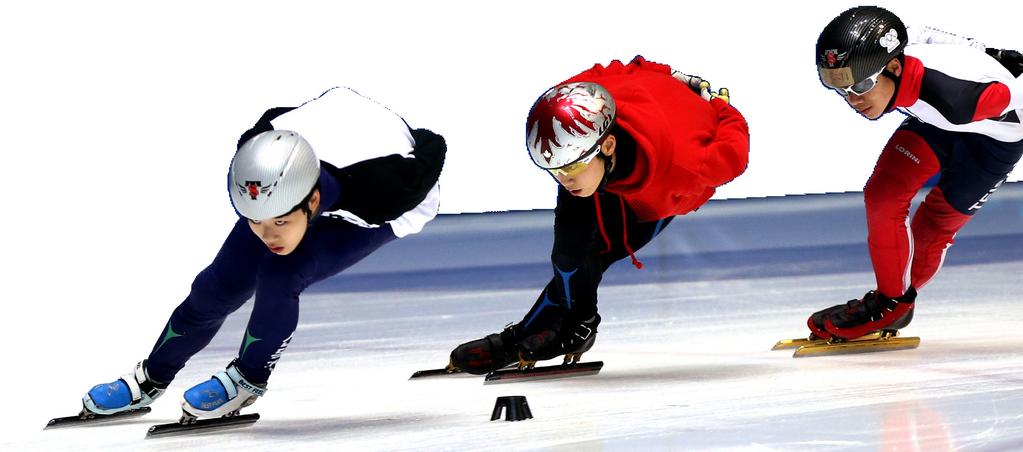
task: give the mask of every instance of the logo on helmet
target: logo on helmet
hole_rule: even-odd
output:
[[[887,33],[878,40],[879,44],[883,47],[890,53],[896,49],[900,44],[897,33],[895,29],[890,29]]]
[[[245,181],[244,185],[239,184],[239,189],[240,193],[244,194],[248,194],[251,200],[257,200],[259,195],[268,193],[272,187],[262,187],[262,181]]]
[[[553,156],[552,147],[560,147],[564,145],[558,141],[555,120],[566,133],[577,136],[585,136],[593,132],[601,135],[610,125],[612,112],[609,103],[599,91],[575,86],[567,85],[556,88],[553,92],[538,99],[527,119],[527,137],[537,131],[533,144],[534,148],[539,148],[542,156],[549,164]],[[596,111],[590,107],[594,104],[590,99],[604,101],[600,110]],[[601,124],[594,123],[602,112],[604,116]]]
[[[825,63],[829,68],[833,68],[840,62],[846,58],[847,52],[838,53],[837,49],[829,49],[825,51]]]
[[[246,181],[245,184],[248,190],[248,193],[252,200],[257,200],[259,193],[259,188],[262,182],[256,181]]]

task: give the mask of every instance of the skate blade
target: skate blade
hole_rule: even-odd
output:
[[[780,340],[773,346],[772,350],[777,350],[802,347],[808,345],[826,344],[829,341],[825,339],[819,339],[802,338],[798,339],[794,339]],[[848,342],[876,340],[881,336],[880,332],[874,332],[852,340]]]
[[[415,371],[409,378],[409,380],[433,377],[446,376],[467,375],[471,375],[459,369],[452,370],[447,368],[441,368],[437,369],[432,369]]]
[[[826,342],[801,346],[794,351],[793,357],[807,357],[862,353],[904,350],[918,348],[920,341],[920,337],[894,337],[892,338],[880,338],[873,340],[857,340],[835,343]]]
[[[484,384],[507,383],[519,381],[532,381],[565,378],[595,375],[602,369],[603,361],[592,362],[536,367],[529,369],[505,369],[492,372],[485,377]]]
[[[81,415],[63,417],[51,419],[44,428],[44,430],[48,429],[90,425],[104,424],[109,422],[128,419],[144,415],[151,411],[150,407],[139,408],[109,415],[94,414],[88,418],[82,418]]]
[[[252,425],[259,420],[260,416],[257,412],[252,414],[238,415],[207,419],[200,419],[190,424],[183,424],[178,422],[154,425],[150,427],[146,435],[146,439],[179,435],[210,432],[243,427]]]
[[[462,370],[457,368],[449,367],[444,368],[423,370],[416,371],[408,378],[411,380],[435,377],[477,377],[481,375],[471,374]],[[516,367],[519,363],[515,362],[501,369],[507,369]]]

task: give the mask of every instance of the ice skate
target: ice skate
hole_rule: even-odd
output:
[[[82,408],[78,415],[51,419],[45,429],[100,422],[135,417],[149,413],[151,410],[148,406],[165,392],[167,384],[156,382],[150,379],[146,371],[146,360],[137,363],[134,372],[123,376],[114,382],[96,385],[82,397]]]
[[[776,343],[772,350],[795,348],[794,357],[911,349],[918,347],[920,341],[918,337],[899,338],[899,331],[912,321],[916,289],[910,288],[903,296],[892,299],[871,290],[862,298],[816,312],[809,317],[807,323],[811,333],[807,339],[782,340]]]
[[[845,340],[857,338],[877,331],[893,333],[909,324],[912,320],[916,291],[911,286],[904,295],[894,298],[890,298],[875,291],[868,292],[862,299],[848,303],[846,309],[835,311],[825,318],[825,330],[833,336]]]
[[[109,415],[141,408],[148,406],[165,392],[167,384],[156,382],[150,379],[146,370],[146,361],[144,360],[137,364],[133,372],[124,376],[113,382],[94,386],[82,399],[84,410],[93,414],[104,415]]]
[[[177,423],[164,424],[152,426],[147,433],[147,438],[200,431],[246,426],[255,423],[259,418],[258,414],[240,414],[240,410],[251,405],[266,392],[266,387],[248,381],[232,362],[224,371],[214,374],[210,379],[196,385],[185,391],[181,403],[183,411],[181,417]]]
[[[181,404],[184,412],[183,422],[187,417],[202,418],[208,418],[233,415],[241,409],[254,403],[258,397],[263,396],[266,391],[265,385],[257,385],[247,380],[232,362],[225,370],[214,375],[208,380],[196,385],[184,392]]]
[[[519,343],[518,364],[516,369],[496,370],[488,374],[485,380],[485,384],[504,382],[558,378],[591,375],[598,373],[603,366],[603,362],[580,363],[582,355],[591,349],[594,344],[598,326],[600,322],[600,315],[595,315],[588,320],[569,326],[558,323],[552,327],[524,337]],[[553,359],[563,355],[563,362],[559,365],[536,367],[538,361]]]
[[[516,362],[518,355],[518,350],[515,329],[514,325],[509,325],[500,333],[491,334],[483,338],[461,344],[452,351],[448,368],[449,372],[461,371],[476,375],[483,375],[510,365]]]
[[[561,333],[561,321],[550,328],[519,338],[518,325],[510,325],[501,332],[459,345],[452,351],[448,366],[442,369],[421,370],[414,373],[409,379],[465,373],[476,375],[486,375],[485,383],[569,377],[595,374],[603,367],[603,362],[581,363],[579,358],[594,345],[597,324],[601,321],[599,315],[569,328],[567,333]],[[556,358],[564,355],[563,363],[555,366],[535,367],[538,361]]]
[[[502,369],[513,365],[517,362],[518,351],[515,338],[514,325],[509,324],[502,332],[491,334],[485,337],[461,344],[451,351],[449,362],[444,368],[421,370],[415,372],[410,376],[409,380],[431,377],[459,375],[484,375],[495,370]]]

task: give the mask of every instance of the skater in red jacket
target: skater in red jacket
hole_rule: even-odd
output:
[[[684,215],[702,206],[714,193],[716,188],[738,177],[747,167],[749,142],[748,127],[742,115],[728,103],[727,90],[711,94],[707,83],[638,56],[627,65],[615,60],[607,66],[598,65],[547,90],[535,103],[526,120],[526,146],[535,164],[548,172],[560,183],[555,211],[555,236],[551,258],[554,275],[522,320],[501,332],[460,345],[452,352],[449,370],[457,369],[480,375],[519,361],[525,366],[564,355],[567,362],[575,360],[593,345],[600,318],[597,311],[597,289],[603,274],[611,264],[628,256],[637,268],[643,268],[634,253],[659,233],[677,215]]]

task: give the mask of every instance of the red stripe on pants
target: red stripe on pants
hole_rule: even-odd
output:
[[[877,282],[878,291],[887,296],[895,298],[902,295],[910,284],[908,270],[913,258],[913,243],[907,221],[912,198],[923,184],[940,170],[940,164],[931,147],[918,134],[905,130],[897,130],[883,149],[871,176],[864,189],[864,197],[868,230],[868,244]]]

